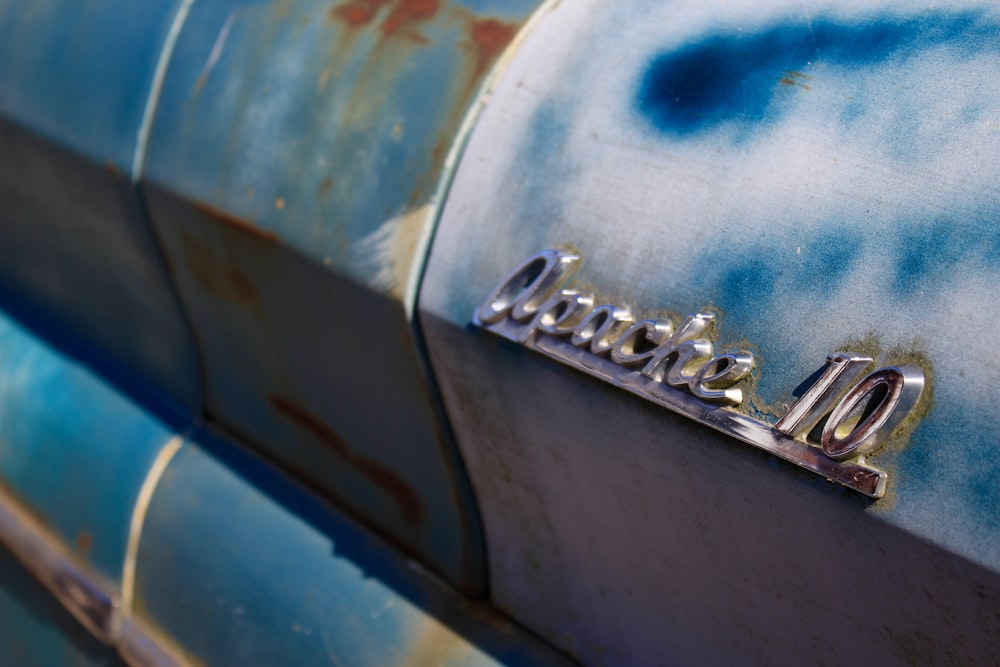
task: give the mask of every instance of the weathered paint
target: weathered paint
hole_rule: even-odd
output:
[[[442,216],[420,301],[431,355],[483,511],[494,596],[507,611],[592,664],[845,662],[859,645],[873,662],[997,662],[1000,590],[1000,424],[991,387],[997,376],[997,215],[1000,211],[1000,83],[991,75],[1000,65],[1000,16],[990,3],[946,3],[921,11],[903,3],[727,3],[569,2],[556,8],[524,40],[469,141]],[[889,496],[875,503],[855,499],[818,480],[468,328],[472,311],[509,269],[545,247],[573,246],[586,257],[578,281],[646,312],[663,305],[676,316],[713,306],[720,313],[719,340],[754,350],[757,397],[746,410],[772,421],[830,352],[845,349],[874,351],[882,363],[918,357],[932,381],[922,420],[903,442],[872,457],[891,472]]]
[[[123,4],[106,0],[72,2],[6,0],[0,8],[0,192],[3,241],[0,245],[0,285],[60,318],[66,329],[99,346],[122,368],[138,376],[190,409],[200,408],[200,381],[195,352],[143,213],[141,201],[129,179],[148,96],[160,53],[177,9],[177,2]]]
[[[139,557],[135,608],[140,619],[154,625],[180,642],[195,660],[204,664],[400,665],[569,665],[563,658],[488,609],[465,600],[433,580],[419,566],[218,433],[200,431],[171,461],[150,504]]]
[[[44,343],[32,331],[0,311],[0,483],[26,504],[80,559],[111,582],[120,582],[134,503],[152,460],[182,422],[161,420],[89,370],[79,360]]]
[[[353,245],[387,221],[432,201],[441,181],[444,161],[490,66],[537,4],[534,0],[493,4],[408,0],[332,3],[301,0],[244,4],[208,3],[194,6],[179,41],[165,85],[151,140],[147,179],[189,199],[201,201],[277,234],[288,246],[364,284],[382,269],[383,261],[354,251]],[[410,264],[412,252],[403,252],[392,261]]]
[[[485,579],[477,514],[455,450],[444,429],[410,317],[417,282],[453,152],[461,142],[462,123],[477,103],[492,66],[538,3],[534,0],[494,4],[432,0],[279,1],[195,3],[177,43],[153,127],[143,181],[152,219],[193,324],[205,363],[208,413],[467,591],[481,591]]]

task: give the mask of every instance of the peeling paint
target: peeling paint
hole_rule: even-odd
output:
[[[154,200],[150,213],[166,248],[203,351],[209,412],[386,534],[390,533],[454,583],[468,581],[469,562],[482,582],[477,513],[448,433],[436,425],[440,417],[412,329],[413,306],[438,209],[465,137],[497,63],[537,8],[534,0],[496,6],[432,0],[289,0],[239,5],[239,20],[232,20],[233,4],[195,3],[165,83],[164,98],[172,101],[157,114],[149,161],[149,186],[169,195]],[[341,304],[370,313],[379,323],[364,334],[369,345],[395,352],[375,361],[370,371],[405,379],[407,391],[391,394],[394,408],[412,430],[407,438],[384,437],[403,428],[363,420],[387,397],[377,384],[348,397],[332,411],[329,387],[317,379],[319,368],[338,368],[330,358],[331,340],[353,348],[356,342],[333,330]],[[385,496],[377,470],[346,466],[309,466],[308,461],[331,461],[323,429],[293,425],[268,402],[277,395],[295,405],[316,407],[322,424],[359,447],[372,440],[370,462],[405,482],[427,510],[419,531],[397,508],[410,503],[370,501]],[[211,220],[192,222],[185,206],[156,208],[173,197],[186,202],[204,202]],[[362,370],[340,364],[341,376]]]
[[[219,32],[200,75],[199,76],[195,88],[200,91],[204,86],[208,78],[219,59],[225,46],[230,31],[238,13],[235,9],[229,15]]]
[[[196,203],[195,208],[213,219],[244,232],[269,241],[274,241],[278,240],[278,235],[274,232],[270,230],[261,228],[248,221],[226,212],[222,210],[204,203]]]
[[[412,266],[416,258],[416,248],[427,226],[431,224],[434,207],[428,204],[389,220],[372,233],[358,242],[358,251],[368,257],[378,268],[372,279],[373,287],[391,295],[402,301],[409,286]]]

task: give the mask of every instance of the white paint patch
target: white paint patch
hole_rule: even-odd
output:
[[[360,241],[358,247],[361,254],[378,268],[369,281],[372,287],[403,302],[406,307],[408,316],[412,315],[412,298],[408,298],[412,282],[418,278],[412,272],[413,264],[417,261],[418,253],[428,229],[433,223],[433,217],[437,209],[433,204],[427,204],[386,221],[380,227]]]

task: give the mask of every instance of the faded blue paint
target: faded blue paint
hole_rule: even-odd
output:
[[[869,336],[884,348],[876,360],[884,364],[896,358],[892,348],[913,346],[928,358],[933,376],[931,408],[903,449],[890,448],[873,458],[891,471],[894,503],[876,504],[872,510],[894,517],[895,521],[939,539],[961,543],[961,550],[983,558],[1000,548],[1000,533],[994,530],[1000,487],[1000,419],[983,389],[982,359],[972,352],[957,359],[949,350],[958,351],[968,337],[990,337],[996,332],[968,328],[961,313],[944,323],[932,304],[942,304],[965,283],[991,276],[1000,281],[1000,229],[996,226],[1000,205],[985,199],[978,214],[962,219],[920,218],[916,213],[887,227],[881,224],[847,226],[840,221],[735,253],[711,247],[699,259],[700,266],[713,267],[695,282],[724,312],[723,338],[742,337],[759,346],[760,369],[757,393],[766,404],[781,405],[809,365],[803,357],[804,338],[816,334],[820,326],[831,352]],[[775,335],[789,303],[796,303],[805,294],[820,302],[830,301],[831,317],[813,329]],[[856,300],[879,302],[881,312],[869,318],[863,330],[852,324],[837,331],[836,312],[845,306],[836,295],[846,289],[854,291]],[[903,333],[893,321],[906,313],[923,313],[927,324]],[[870,275],[868,282],[843,283],[859,274]],[[796,256],[789,247],[810,249]],[[819,367],[823,360],[816,355],[812,367]],[[780,363],[795,358],[799,363]]]
[[[973,234],[964,233],[965,221],[950,219],[931,220],[922,225],[914,224],[900,225],[896,241],[895,256],[890,258],[898,272],[892,288],[903,298],[913,298],[916,290],[939,288],[940,282],[964,267],[979,265],[985,270],[1000,265],[1000,228],[995,223],[1000,217],[1000,202],[994,209],[983,211]]]
[[[0,245],[0,286],[58,317],[66,329],[109,352],[118,362],[192,411],[200,409],[198,362],[159,253],[144,216],[141,201],[129,179],[137,140],[160,52],[180,1],[124,3],[112,0],[82,0],[68,3],[51,0],[8,0],[0,4],[0,192],[3,241]]]
[[[275,233],[286,243],[315,261],[369,285],[384,265],[369,252],[359,252],[358,244],[387,221],[431,201],[441,177],[444,158],[492,58],[481,60],[471,35],[476,21],[496,19],[515,29],[539,3],[392,2],[375,6],[372,18],[351,22],[337,14],[352,3],[300,0],[293,2],[259,2],[249,6],[227,2],[195,4],[181,38],[166,81],[150,147],[148,179],[194,200],[205,202]],[[384,28],[394,12],[405,17],[393,33]]]
[[[582,2],[561,5],[525,40],[472,135],[448,196],[420,300],[428,344],[484,514],[495,598],[536,631],[594,664],[653,664],[667,643],[693,663],[711,654],[723,665],[787,651],[787,663],[808,664],[843,650],[842,636],[869,636],[871,653],[929,664],[944,656],[981,656],[979,662],[995,662],[1000,485],[1000,422],[991,388],[997,377],[1000,187],[1000,81],[1000,16],[990,2],[947,2],[927,12],[900,2],[809,5],[787,2]],[[932,380],[915,429],[871,457],[890,474],[888,496],[874,503],[656,409],[526,351],[505,347],[469,325],[473,310],[511,268],[543,248],[569,245],[585,258],[569,285],[633,307],[633,315],[681,317],[704,307],[719,309],[718,347],[751,349],[757,361],[754,401],[742,410],[775,421],[832,351],[863,348],[881,365],[916,357]],[[985,621],[974,633],[955,634],[934,615],[947,606]],[[914,593],[891,579],[934,582]],[[656,641],[648,641],[648,627],[666,628]],[[913,653],[912,637],[923,637],[924,648]]]
[[[517,138],[525,161],[547,175],[545,179],[526,177],[523,173],[510,174],[509,179],[497,185],[500,189],[513,188],[525,190],[525,195],[518,200],[517,217],[527,219],[559,219],[564,213],[564,203],[558,192],[551,187],[551,183],[569,180],[575,168],[571,161],[566,160],[564,151],[568,138],[569,125],[566,121],[565,109],[571,104],[564,96],[549,100],[535,111],[529,132]],[[535,235],[540,241],[546,230],[544,225],[524,229],[525,234]]]
[[[52,0],[6,0],[0,10],[0,110],[6,118],[78,154],[90,157],[102,169],[109,164],[126,175],[130,172],[140,125],[163,42],[180,2],[176,0],[155,2],[125,3],[115,0],[84,0],[69,3]]]
[[[485,580],[481,533],[475,506],[428,377],[409,314],[440,187],[448,178],[446,158],[497,57],[539,2],[498,3],[395,0],[384,2],[294,0],[265,2],[195,2],[180,35],[152,130],[143,183],[152,219],[191,317],[205,363],[207,409],[213,417],[468,591],[482,592]]]
[[[172,429],[96,376],[79,360],[52,349],[7,315],[0,313],[0,483],[9,489],[82,560],[111,581],[120,582],[133,507],[152,460],[172,436],[179,424],[175,422]]]
[[[756,248],[750,256],[708,251],[701,260],[703,265],[727,268],[706,274],[700,283],[715,292],[715,299],[725,315],[725,333],[744,336],[758,345],[762,361],[757,391],[765,402],[775,404],[788,395],[802,366],[778,364],[778,360],[799,358],[803,342],[794,336],[774,335],[775,321],[780,321],[783,305],[793,292],[822,300],[842,289],[844,277],[859,269],[860,259],[883,264],[892,283],[878,286],[874,278],[870,289],[890,293],[895,310],[921,309],[947,295],[956,276],[997,273],[1000,232],[995,224],[1000,208],[984,210],[976,223],[935,220],[905,220],[889,231],[879,227],[866,231],[821,227],[814,232]],[[1000,423],[992,406],[984,405],[978,383],[970,384],[964,369],[935,366],[932,408],[903,450],[890,450],[875,457],[893,472],[894,497],[900,499],[890,512],[903,522],[926,525],[927,516],[949,517],[936,519],[951,532],[961,521],[985,527],[992,524],[1000,501],[1000,461],[995,454],[995,443],[1000,442]],[[942,331],[912,331],[918,349],[926,350],[929,343],[959,345],[963,336],[984,335],[990,332],[963,331],[962,320],[958,318],[950,341]],[[962,538],[980,553],[1000,546],[1000,537],[993,531],[974,530]],[[841,335],[841,345],[871,334],[878,342],[880,327],[893,317],[888,310],[881,321],[872,320],[868,330]],[[788,252],[788,244],[825,250],[798,257]],[[944,502],[939,494],[944,487],[952,490]]]
[[[680,137],[732,127],[741,139],[763,121],[777,121],[789,108],[795,86],[810,87],[809,71],[825,65],[851,70],[876,64],[887,64],[926,54],[930,49],[946,47],[959,58],[979,53],[987,44],[997,49],[997,24],[985,17],[981,9],[951,13],[938,10],[915,17],[889,14],[852,21],[798,16],[764,28],[744,31],[711,33],[655,57],[643,77],[636,99],[637,108],[661,131]],[[855,105],[849,105],[845,120],[851,121]]]
[[[396,665],[566,665],[562,658],[484,608],[475,607],[427,578],[408,559],[262,462],[216,434],[202,431],[179,452],[167,469],[149,508],[139,559],[137,579],[137,609],[140,616],[170,635],[203,664],[367,665],[385,667]]]
[[[494,598],[537,632],[591,664],[654,664],[668,653],[682,663],[752,664],[764,660],[801,664],[845,661],[843,636],[862,636],[876,662],[995,662],[999,537],[996,518],[1000,485],[1000,426],[991,387],[997,376],[997,224],[1000,207],[1000,88],[991,73],[1000,69],[1000,19],[988,3],[947,3],[928,13],[900,3],[809,5],[793,2],[586,2],[562,4],[526,39],[470,140],[443,213],[420,301],[428,342],[490,534]],[[909,437],[872,457],[891,474],[887,498],[872,502],[532,354],[468,329],[472,310],[512,267],[544,247],[575,247],[585,258],[571,285],[631,306],[636,316],[682,315],[707,306],[719,309],[718,346],[750,348],[758,361],[756,399],[745,411],[773,421],[830,352],[864,344],[883,365],[915,351],[932,379],[924,418]],[[970,613],[953,626],[938,621]]]

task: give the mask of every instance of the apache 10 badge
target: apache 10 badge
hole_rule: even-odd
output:
[[[756,362],[750,352],[715,354],[713,338],[715,314],[694,313],[675,326],[671,320],[635,319],[627,305],[598,304],[595,295],[561,288],[582,260],[579,254],[563,250],[544,250],[516,267],[476,310],[473,320],[477,325],[644,398],[874,498],[884,495],[887,474],[865,462],[865,456],[882,446],[914,408],[924,390],[925,380],[922,369],[910,364],[883,367],[861,376],[874,362],[870,357],[845,353],[830,354],[818,378],[773,426],[732,409],[746,400],[743,387]]]

